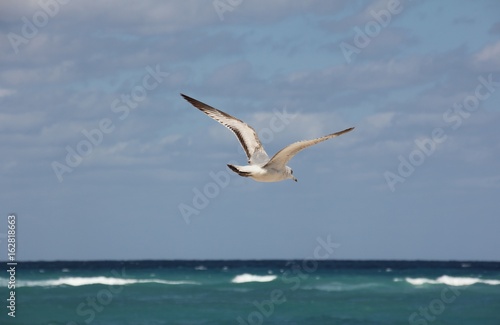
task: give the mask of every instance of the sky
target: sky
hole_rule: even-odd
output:
[[[379,1],[263,1],[233,0],[197,1],[96,1],[68,0],[25,1],[7,0],[0,3],[0,218],[1,260],[7,257],[7,215],[16,213],[16,258],[23,261],[154,259],[312,259],[319,243],[330,246],[332,259],[500,260],[500,166],[500,1],[468,1],[383,0]],[[244,165],[247,159],[233,134],[182,99],[181,92],[248,122],[259,134],[269,156],[294,141],[318,137],[354,126],[356,130],[302,151],[289,162],[299,182],[260,183],[234,174],[225,165],[229,163]]]

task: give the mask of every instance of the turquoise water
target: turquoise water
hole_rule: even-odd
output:
[[[7,316],[8,280],[4,273],[0,279],[4,304],[0,318],[0,324],[107,324],[379,324],[500,324],[500,263],[460,262],[338,261],[299,261],[184,261],[94,262],[20,262],[17,267],[16,280],[16,318]]]

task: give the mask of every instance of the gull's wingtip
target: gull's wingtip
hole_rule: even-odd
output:
[[[202,103],[197,100],[182,93],[179,94],[183,97],[183,98],[194,106],[198,108],[199,108],[198,105],[202,104],[204,103]],[[204,105],[206,105],[205,103]]]
[[[342,134],[347,133],[353,130],[355,127],[352,127],[348,128],[342,131],[341,130],[339,135]]]
[[[349,132],[353,130],[356,127],[353,127],[346,129],[333,134],[332,135],[338,136]]]

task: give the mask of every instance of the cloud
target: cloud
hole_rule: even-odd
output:
[[[338,92],[349,91],[361,92],[392,91],[405,87],[418,85],[426,81],[430,74],[436,73],[444,68],[439,66],[435,58],[425,57],[409,57],[405,58],[364,62],[352,66],[343,64],[316,70],[302,71],[298,71],[288,74],[283,81],[290,87],[295,90],[304,89],[311,91],[311,89],[318,90],[318,93],[328,93],[327,88],[334,89]],[[302,95],[299,91],[298,94]]]
[[[340,0],[324,2],[319,2],[312,0],[299,1],[277,0],[272,2],[261,0],[256,0],[252,1],[244,1],[237,5],[233,11],[229,11],[224,14],[224,23],[234,24],[239,22],[250,23],[276,23],[288,17],[300,15],[305,15],[305,13],[312,13],[315,15],[329,15],[334,14],[350,5],[350,1],[346,0]]]
[[[477,189],[486,189],[490,190],[495,189],[500,189],[500,175],[491,175],[484,177],[468,177],[459,179],[455,181],[455,185],[459,187],[468,189],[472,188]]]
[[[58,83],[67,81],[73,78],[71,76],[74,72],[75,66],[75,62],[67,60],[50,66],[35,68],[34,67],[6,69],[0,74],[0,78],[6,83],[12,86],[29,85],[43,83]]]
[[[490,27],[489,32],[491,34],[500,34],[500,22],[497,22],[495,23]]]
[[[209,85],[215,89],[231,89],[231,92],[235,92],[238,93],[238,89],[234,89],[235,84],[248,84],[252,82],[253,73],[252,72],[252,65],[248,61],[244,60],[238,60],[240,61],[232,62],[228,63],[218,68],[213,71],[207,76],[203,82],[207,85]]]
[[[200,219],[204,233],[221,234],[215,216],[229,219],[236,206],[251,217],[252,210],[242,198],[255,195],[266,199],[278,189],[289,192],[281,198],[291,206],[290,215],[297,216],[297,210],[318,209],[317,202],[334,192],[347,197],[353,193],[364,202],[381,202],[412,214],[398,199],[404,196],[414,199],[424,187],[431,198],[444,199],[437,187],[457,181],[462,189],[488,188],[490,175],[497,183],[499,114],[497,91],[456,130],[447,129],[448,139],[391,198],[382,173],[397,169],[400,155],[406,157],[415,147],[415,139],[429,136],[434,128],[447,126],[442,114],[475,91],[479,76],[499,71],[500,44],[493,36],[500,30],[493,10],[475,4],[478,13],[485,16],[472,22],[462,7],[451,5],[445,20],[437,9],[445,5],[414,1],[402,1],[404,7],[350,65],[344,61],[338,42],[352,39],[355,25],[361,28],[374,18],[370,12],[384,9],[388,1],[244,1],[220,21],[211,1],[145,1],[126,4],[116,0],[101,2],[69,2],[16,53],[6,38],[9,32],[21,33],[24,17],[30,20],[39,8],[39,1],[2,1],[0,12],[2,26],[0,48],[0,103],[0,128],[2,197],[25,210],[26,245],[40,241],[38,233],[50,234],[53,222],[36,229],[30,225],[48,215],[56,222],[78,219],[93,224],[105,218],[121,218],[124,234],[136,233],[135,212],[146,209],[159,225],[177,232],[182,228],[171,227],[165,220],[181,220],[176,209],[180,202],[192,203],[194,187],[203,190],[211,171],[222,171],[230,160],[246,161],[235,135],[188,104],[179,95],[180,91],[245,120],[259,132],[268,129],[276,111],[286,110],[298,116],[264,144],[270,154],[297,140],[312,138],[353,126],[357,129],[295,158],[292,165],[310,177],[291,190],[286,184],[260,184],[235,176],[221,199],[214,199]],[[74,147],[85,138],[81,131],[95,129],[103,118],[111,119],[115,127],[72,173],[66,174],[64,182],[59,183],[49,164],[66,159],[66,146]],[[169,75],[123,119],[111,109],[113,100],[129,95],[132,89],[141,83],[146,67],[159,65]],[[382,212],[367,203],[349,217],[376,219]],[[279,225],[286,216],[275,211],[276,202],[264,200]],[[335,201],[335,211],[351,211],[348,199]],[[314,221],[321,228],[332,224],[320,212]],[[470,190],[466,197],[452,198],[465,204],[479,198]],[[161,258],[183,255],[159,250],[150,253]],[[246,214],[226,229],[237,232]],[[32,244],[29,258],[45,255]],[[74,256],[60,247],[51,256]],[[452,34],[457,28],[471,28],[471,34]],[[74,241],[85,242],[87,233],[79,231]],[[419,218],[423,215],[437,207],[423,205]],[[302,229],[309,219],[293,218]],[[90,243],[86,257],[99,249]],[[100,206],[109,207],[109,215],[99,210]],[[333,185],[342,184],[342,194]],[[101,229],[103,239],[109,229]],[[189,233],[185,240],[195,242]],[[308,201],[300,196],[307,191]],[[216,252],[212,243],[206,248]],[[323,207],[326,216],[331,211]]]
[[[30,131],[41,126],[45,123],[46,119],[46,113],[38,111],[27,113],[10,114],[8,113],[0,113],[0,129],[2,133],[11,132],[23,132]]]
[[[0,98],[3,97],[9,96],[15,94],[16,92],[16,90],[4,88],[0,88]]]
[[[500,71],[500,40],[498,42],[486,45],[484,48],[474,55],[474,64],[479,67],[490,71]]]

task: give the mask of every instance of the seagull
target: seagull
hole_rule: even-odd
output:
[[[230,164],[226,165],[234,172],[243,177],[249,177],[260,182],[276,182],[290,179],[297,182],[297,180],[293,175],[293,170],[287,164],[297,153],[304,149],[329,139],[336,137],[353,130],[353,127],[315,139],[299,141],[291,144],[280,150],[271,159],[267,154],[255,130],[250,126],[244,122],[222,111],[181,93],[181,96],[195,107],[210,117],[223,125],[229,129],[235,134],[243,148],[247,156],[249,165],[243,166],[239,166]]]

